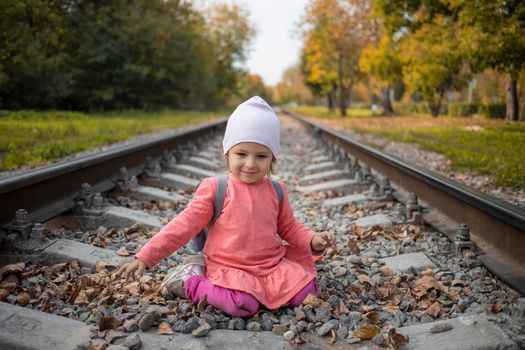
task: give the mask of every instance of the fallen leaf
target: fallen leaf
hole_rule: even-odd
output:
[[[409,340],[409,337],[403,334],[399,333],[393,328],[389,330],[388,335],[388,343],[396,350],[402,349],[404,345],[408,344]]]
[[[298,334],[292,341],[291,343],[295,345],[301,345],[305,343],[305,342]]]
[[[358,280],[363,284],[367,284],[372,287],[376,284],[367,276],[365,275],[360,275],[356,277],[358,278]]]
[[[129,256],[130,254],[126,248],[127,247],[123,246],[121,248],[117,250],[116,254],[120,256]]]
[[[306,305],[311,305],[315,308],[319,307],[321,304],[321,300],[316,296],[312,294],[308,294],[306,298],[304,299],[303,304]]]
[[[202,312],[203,312],[208,304],[207,299],[207,294],[205,294],[203,298],[199,301],[197,305],[197,309]]]
[[[383,266],[379,269],[384,276],[390,277],[395,275],[395,271],[392,269],[386,266]]]
[[[331,343],[329,344],[334,344],[337,340],[337,335],[334,329],[331,329],[331,338],[329,342]]]
[[[116,329],[118,326],[118,322],[116,318],[112,316],[108,316],[110,317],[104,317],[100,319],[98,326],[99,331],[102,331],[108,329]]]
[[[353,239],[349,239],[348,242],[348,246],[353,254],[357,254],[360,253],[361,249],[359,247],[357,240]]]
[[[420,297],[426,294],[429,290],[433,288],[440,291],[447,293],[448,289],[440,282],[433,276],[426,275],[419,278],[416,282],[415,288],[416,296]]]
[[[296,320],[298,321],[306,319],[306,314],[304,313],[302,305],[297,306],[295,309]]]
[[[441,311],[442,307],[440,303],[436,301],[426,310],[426,313],[434,317],[437,317]]]
[[[3,279],[4,275],[17,273],[22,272],[25,267],[26,262],[20,262],[18,263],[10,264],[2,266],[0,269],[0,281]]]
[[[490,311],[495,314],[499,313],[502,309],[503,308],[501,304],[497,303],[491,306]]]
[[[354,333],[354,337],[356,337],[362,340],[367,340],[371,339],[381,331],[381,329],[377,326],[369,324],[367,324],[357,329]]]
[[[380,315],[379,313],[375,311],[370,311],[372,312],[367,312],[364,316],[371,321],[374,325],[379,323],[381,319]]]
[[[158,326],[157,330],[157,334],[162,335],[173,334],[174,332],[172,329],[170,324],[166,322],[161,322]]]
[[[465,286],[466,284],[466,282],[460,279],[455,279],[451,282],[451,286],[462,285],[460,286]]]
[[[16,300],[18,304],[24,306],[28,304],[31,298],[29,294],[30,293],[24,292],[17,295]]]
[[[390,313],[394,313],[399,310],[399,306],[390,304],[386,304],[388,305],[383,305],[382,308],[385,311]]]

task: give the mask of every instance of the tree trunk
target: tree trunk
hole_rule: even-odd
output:
[[[380,103],[383,109],[385,115],[390,115],[394,114],[390,98],[390,94],[391,88],[389,87],[383,87],[385,88],[381,88],[381,90]]]
[[[515,121],[519,120],[519,109],[517,91],[517,80],[513,74],[509,72],[508,80],[506,86],[506,121]]]
[[[344,79],[343,65],[343,61],[340,53],[340,56],[338,62],[338,70],[339,92],[339,103],[340,115],[343,117],[347,116],[346,115],[346,98],[344,86]]]
[[[334,106],[332,92],[331,92],[327,94],[327,100],[329,112],[332,113],[334,109]]]

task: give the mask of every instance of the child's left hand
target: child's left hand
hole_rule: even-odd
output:
[[[316,233],[312,239],[311,242],[311,247],[312,251],[317,252],[321,251],[321,252],[325,249],[329,247],[332,247],[335,251],[336,247],[336,244],[334,236],[329,232],[327,231],[321,231],[323,232]]]

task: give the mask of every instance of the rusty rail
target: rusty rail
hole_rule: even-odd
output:
[[[170,149],[176,146],[224,125],[227,120],[223,118],[192,127],[178,129],[169,135],[131,145],[123,146],[70,161],[66,161],[0,179],[0,224],[5,224],[12,220],[17,209],[23,208],[28,211],[30,220],[34,222],[43,222],[74,207],[74,199],[78,194],[81,184],[86,182],[91,184],[94,191],[99,192],[107,191],[115,186],[112,179],[116,177],[121,167],[127,167],[130,174],[135,175],[141,173],[146,157],[159,157],[163,149]]]
[[[461,223],[466,223],[469,227],[473,239],[483,252],[478,258],[492,271],[522,293],[525,293],[525,210],[514,205],[483,193],[436,173],[420,167],[404,163],[397,159],[351,139],[348,135],[328,128],[283,108],[283,112],[297,119],[315,131],[321,137],[326,137],[369,166],[389,178],[392,184],[403,190],[415,193],[430,211],[423,215],[426,222],[446,234],[449,238],[454,239],[457,226]]]

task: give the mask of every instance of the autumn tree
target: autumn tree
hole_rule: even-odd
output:
[[[312,101],[312,97],[311,93],[305,84],[305,79],[302,72],[300,64],[296,64],[286,69],[282,76],[281,80],[273,89],[273,98],[276,103],[282,104],[291,102],[295,102],[299,104],[307,104]]]
[[[370,23],[371,1],[343,0],[314,0],[308,6],[306,15],[303,20],[302,27],[305,39],[305,47],[303,51],[305,66],[308,80],[315,81],[310,75],[316,74],[316,66],[320,68],[318,72],[322,72],[324,79],[318,79],[323,83],[322,88],[335,83],[326,78],[337,76],[337,86],[339,93],[339,108],[341,116],[345,116],[352,87],[360,78],[359,61],[360,53],[365,46],[370,34]]]
[[[519,76],[525,67],[525,2],[518,0],[501,1],[487,0],[448,0],[451,9],[457,12],[461,26],[462,47],[465,52],[471,66],[477,71],[482,71],[486,68],[493,68],[507,75],[506,94],[506,120],[519,120],[518,83]]]

